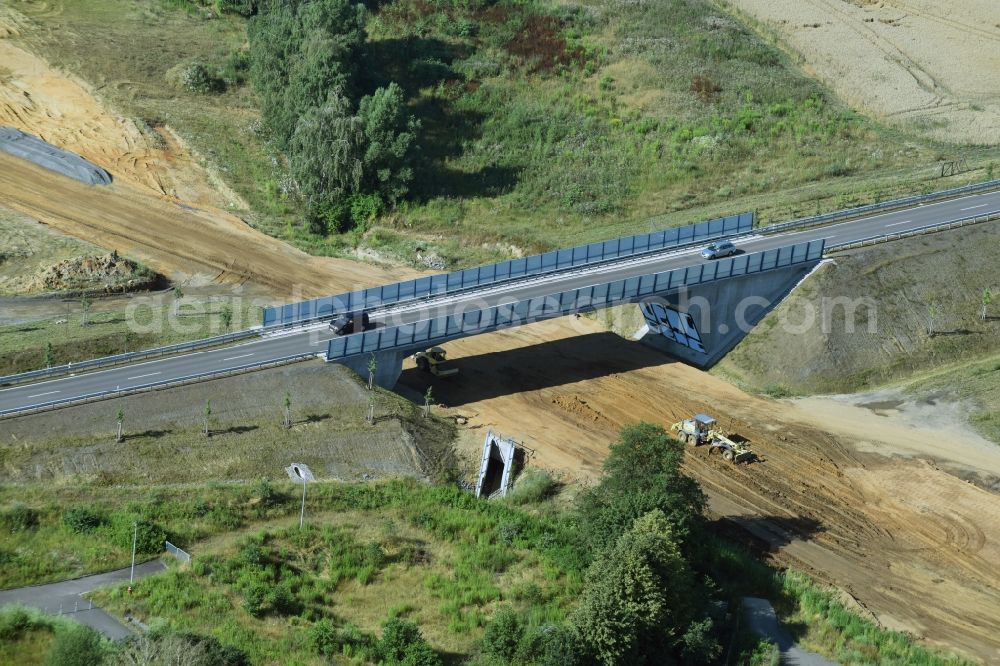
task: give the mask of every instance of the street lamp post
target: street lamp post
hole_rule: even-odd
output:
[[[293,463],[286,468],[286,472],[291,480],[302,484],[303,489],[300,513],[300,529],[304,528],[304,514],[306,494],[306,487],[309,482],[315,482],[315,477],[307,465],[299,463]]]

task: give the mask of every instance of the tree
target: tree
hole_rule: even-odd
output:
[[[359,104],[358,114],[363,128],[365,149],[363,158],[364,174],[363,192],[377,192],[385,203],[393,205],[407,194],[413,175],[411,164],[413,144],[419,124],[414,116],[407,114],[403,90],[393,81],[388,87],[377,89],[372,95],[364,97]]]
[[[696,482],[682,474],[683,446],[658,425],[639,423],[622,429],[617,443],[611,445],[609,455],[604,462],[602,479],[598,485],[581,495],[580,508],[587,546],[595,553],[611,546],[632,524],[634,520],[656,508],[666,516],[679,543],[685,544],[692,532],[696,530],[705,502],[704,496]]]
[[[84,295],[81,299],[80,303],[81,303],[82,316],[81,323],[82,326],[88,326],[88,317],[92,303],[91,297]]]
[[[43,362],[46,368],[50,368],[52,366],[54,359],[54,354],[52,344],[50,341],[47,341],[45,347],[44,353]]]
[[[434,404],[434,399],[431,386],[428,386],[424,396],[424,417],[426,418],[430,416],[431,405]]]
[[[981,300],[981,319],[986,322],[987,316],[987,310],[989,306],[992,302],[992,293],[988,286],[987,288],[984,289]]]
[[[203,411],[203,433],[206,437],[210,435],[209,427],[209,423],[212,413],[212,409],[210,400],[206,400]]]
[[[123,408],[119,408],[116,417],[117,429],[117,433],[116,442],[123,442],[123,426],[125,415]]]
[[[250,23],[248,30],[250,49],[250,79],[260,98],[264,122],[272,131],[281,146],[287,148],[299,121],[309,110],[322,105],[331,89],[352,90],[364,41],[365,10],[362,4],[352,4],[347,0],[273,0],[261,4],[259,14]]]
[[[376,374],[378,364],[377,359],[374,353],[371,353],[368,362],[368,371],[369,375],[368,382],[368,390],[371,391],[373,390],[375,374]]]
[[[695,589],[694,577],[682,556],[670,522],[662,511],[655,509],[635,521],[613,546],[602,553],[589,568],[579,606],[570,618],[601,664],[633,664],[660,663],[682,648],[683,639],[695,614],[692,602]]]
[[[305,197],[311,219],[319,219],[325,227],[345,230],[348,220],[347,198],[359,190],[364,172],[363,151],[364,126],[360,119],[350,113],[350,102],[340,89],[333,89],[322,105],[308,109],[299,120],[290,141],[289,153],[292,173]]]
[[[228,331],[231,327],[233,316],[233,310],[230,304],[224,304],[220,312],[220,320],[225,330]]]
[[[941,309],[937,302],[932,302],[928,304],[928,314],[927,327],[928,337],[933,337],[936,330],[936,322],[941,313]]]
[[[283,404],[284,408],[284,420],[283,424],[285,429],[291,428],[291,419],[290,415],[291,401],[291,397],[289,392],[286,392],[284,398]]]

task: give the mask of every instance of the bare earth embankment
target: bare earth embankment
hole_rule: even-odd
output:
[[[935,139],[962,144],[989,145],[1000,143],[1000,13],[994,0],[968,0],[944,3],[930,0],[727,0],[727,4],[760,22],[802,58],[806,69],[832,88],[852,106],[868,114]]]
[[[198,164],[198,160],[167,126],[154,130],[156,138],[142,132],[133,122],[106,109],[81,82],[48,66],[44,61],[9,42],[18,33],[9,16],[0,15],[0,125],[9,125],[77,153],[111,172],[116,182],[107,187],[90,187],[51,173],[8,155],[0,155],[0,204],[72,237],[140,259],[164,275],[194,283],[256,284],[276,298],[319,295],[400,279],[414,273],[405,269],[387,270],[351,261],[312,257],[254,229],[222,207],[232,204],[235,195]]]
[[[668,425],[699,410],[720,417],[723,426],[748,438],[762,461],[748,466],[733,466],[703,449],[688,449],[686,467],[708,493],[712,512],[738,523],[768,545],[774,557],[844,589],[885,625],[913,632],[933,643],[957,648],[990,662],[1000,658],[995,636],[1000,629],[1000,582],[991,563],[1000,557],[1000,496],[945,472],[943,459],[977,460],[971,472],[1000,478],[1000,450],[974,458],[981,451],[976,443],[959,440],[940,448],[940,464],[924,453],[880,439],[859,452],[850,434],[804,420],[799,407],[745,393],[729,384],[606,331],[594,320],[568,318],[447,344],[463,374],[451,381],[434,380],[434,394],[450,414],[470,417],[461,448],[474,461],[488,427],[522,440],[535,452],[530,462],[583,482],[594,477],[620,426],[639,420]],[[414,369],[405,371],[401,383],[415,394],[424,392],[429,378]]]

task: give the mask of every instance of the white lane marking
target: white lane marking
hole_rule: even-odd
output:
[[[158,375],[162,373],[160,372],[152,372],[154,373],[150,373],[132,377],[128,377],[127,380],[131,380],[143,378]]]
[[[904,221],[891,224],[886,225],[887,228],[890,227],[898,226],[904,224],[910,223],[913,221],[909,220]]]
[[[245,354],[233,357],[221,359],[224,361],[227,361],[239,359],[249,357],[255,355],[252,353],[247,353],[249,354]]]
[[[58,391],[53,391],[32,395],[26,397],[30,398],[35,398],[53,394],[61,392],[57,390]]]
[[[980,204],[982,205],[973,206],[965,208],[960,209],[960,212],[968,211],[971,210],[985,207],[990,204]]]

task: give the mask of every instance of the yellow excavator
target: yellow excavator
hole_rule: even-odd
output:
[[[717,421],[713,417],[700,413],[691,418],[674,424],[670,427],[682,442],[696,446],[707,444],[711,447],[709,453],[717,450],[721,451],[724,459],[733,463],[748,462],[754,460],[754,454],[744,442],[735,439],[716,427]]]
[[[433,347],[429,349],[415,353],[413,357],[418,368],[423,371],[438,377],[449,377],[458,374],[459,369],[453,366],[447,362],[447,356],[445,350],[440,347]]]

